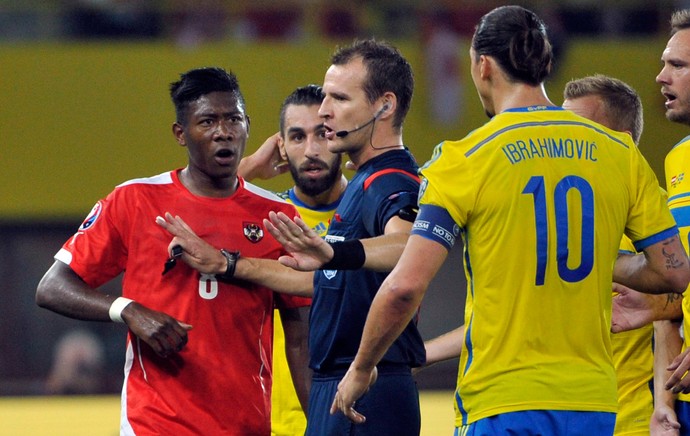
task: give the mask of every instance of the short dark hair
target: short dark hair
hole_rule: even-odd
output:
[[[182,125],[186,120],[186,111],[190,103],[194,102],[203,96],[215,92],[231,92],[236,96],[242,108],[245,109],[245,103],[244,98],[241,92],[237,78],[233,73],[218,67],[206,67],[202,68],[194,69],[180,75],[180,80],[170,84],[170,95],[175,107],[176,115],[176,121]]]
[[[578,79],[572,80],[566,84],[563,95],[565,99],[573,99],[592,95],[600,97],[607,110],[609,120],[613,124],[609,127],[619,131],[630,131],[634,142],[638,144],[643,130],[643,106],[639,95],[631,86],[620,80],[604,75],[599,74]]]
[[[317,105],[321,105],[324,98],[323,90],[320,85],[310,84],[296,89],[286,97],[281,106],[279,122],[280,134],[283,135],[285,124],[285,114],[287,106],[292,105],[303,105],[308,106]]]
[[[671,35],[672,35],[681,30],[690,28],[690,9],[688,9],[675,11],[672,15],[671,20]]]
[[[343,65],[360,56],[367,71],[367,77],[363,86],[369,102],[373,102],[387,92],[393,92],[397,99],[397,108],[393,122],[393,127],[400,129],[409,110],[411,103],[414,87],[414,77],[411,66],[398,49],[386,42],[369,39],[365,40],[356,40],[349,46],[338,48],[331,58],[332,65]]]
[[[481,55],[486,55],[495,58],[510,80],[529,84],[535,86],[543,82],[551,72],[553,57],[552,47],[547,35],[546,26],[542,20],[533,12],[520,6],[503,6],[494,9],[482,17],[475,30],[472,40],[472,47],[477,58]]]

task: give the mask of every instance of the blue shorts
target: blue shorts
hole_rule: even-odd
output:
[[[390,370],[379,369],[377,381],[364,396],[357,401],[355,409],[367,418],[364,424],[354,424],[340,412],[331,416],[330,411],[338,385],[344,374],[332,375],[314,373],[309,399],[306,436],[364,435],[377,436],[385,435],[408,436],[419,436],[421,429],[421,422],[418,390],[409,368]]]
[[[461,427],[456,427],[454,436],[491,436],[500,435],[539,436],[547,435],[572,436],[612,435],[615,427],[615,413],[547,410],[528,410],[501,414],[485,418]]]
[[[677,417],[677,419],[681,426],[679,434],[682,436],[690,436],[690,403],[685,401],[676,400],[674,406]]]

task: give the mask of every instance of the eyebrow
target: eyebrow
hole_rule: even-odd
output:
[[[297,132],[302,133],[306,133],[306,129],[302,127],[296,126],[294,127],[290,127],[288,128],[286,133],[288,133],[288,134]],[[319,130],[325,128],[324,123],[321,123],[313,127],[314,132]]]
[[[305,131],[305,129],[301,127],[290,127],[286,130],[288,134],[293,133],[304,133]]]

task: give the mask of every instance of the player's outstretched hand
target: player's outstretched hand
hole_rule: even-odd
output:
[[[267,230],[283,246],[290,256],[283,256],[278,260],[284,265],[302,271],[314,271],[333,258],[333,248],[325,241],[299,217],[295,217],[294,221],[282,212],[269,212],[269,219],[264,219],[264,224]]]
[[[642,293],[622,285],[614,282],[612,287],[615,294],[612,301],[612,321],[611,332],[616,333],[636,329],[646,325],[654,321],[653,317],[654,313],[653,307],[654,301],[651,295]]]
[[[166,212],[164,217],[158,216],[156,219],[156,223],[168,231],[173,237],[168,247],[169,254],[175,245],[180,245],[183,249],[182,260],[191,267],[204,274],[222,274],[227,268],[227,261],[224,256],[220,253],[220,249],[212,246],[196,235],[196,233],[178,216],[172,216],[170,213]],[[224,247],[223,248],[231,249],[234,247]]]
[[[192,329],[192,326],[183,322],[179,321],[164,313],[152,310],[136,302],[132,302],[125,307],[121,315],[131,332],[147,344],[161,357],[167,357],[182,350],[188,341],[187,331]]]

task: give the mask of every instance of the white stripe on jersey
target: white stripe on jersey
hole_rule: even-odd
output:
[[[165,171],[167,172],[154,176],[134,179],[124,182],[116,187],[121,187],[133,184],[171,184],[172,182],[171,171]]]
[[[292,204],[272,192],[259,187],[253,184],[246,181],[244,181],[244,186],[246,190],[263,198],[285,204]]]

